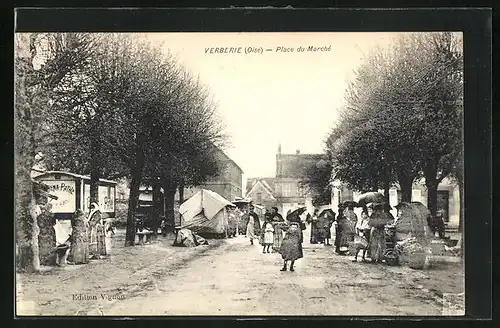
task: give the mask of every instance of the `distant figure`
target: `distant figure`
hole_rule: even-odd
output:
[[[291,222],[280,246],[279,252],[284,260],[283,268],[279,271],[287,271],[287,264],[290,260],[290,271],[294,271],[294,264],[296,260],[303,257],[302,243],[303,241],[302,237],[302,233],[299,222]]]
[[[105,233],[100,210],[98,204],[94,202],[90,207],[91,210],[88,217],[89,226],[90,234],[90,250],[91,258],[100,259],[102,255],[106,255],[105,237]]]
[[[358,219],[357,215],[354,213],[354,209],[352,205],[349,205],[344,211],[344,215],[347,219],[347,226],[346,237],[349,243],[353,241],[356,234],[356,227]]]
[[[250,204],[248,216],[248,221],[246,229],[246,235],[250,240],[250,244],[254,246],[254,241],[252,240],[256,239],[256,235],[260,233],[260,221],[258,216],[254,211],[254,206]]]
[[[338,207],[338,211],[339,213],[336,220],[337,224],[336,225],[335,248],[335,252],[339,254],[343,254],[344,252],[345,251],[341,251],[341,247],[343,248],[347,246],[347,240],[346,233],[349,231],[346,231],[347,227],[347,219],[344,214],[344,211],[345,207],[343,204],[339,204]]]
[[[89,253],[88,230],[88,224],[87,219],[84,213],[81,209],[77,209],[74,215],[72,222],[72,233],[71,250],[71,254],[72,260],[74,264],[85,264],[89,262]]]
[[[371,228],[369,248],[370,248],[370,253],[371,261],[375,263],[381,263],[383,259],[383,254],[386,248],[386,244],[385,225],[390,223],[394,221],[394,217],[390,213],[385,211],[384,204],[372,204],[368,206],[369,220],[368,224]]]
[[[283,239],[283,235],[282,224],[285,222],[283,218],[279,212],[278,214],[278,208],[276,207],[272,207],[271,212],[272,219],[274,230],[274,235],[273,248],[272,246],[273,252],[279,252]]]
[[[318,237],[318,242],[323,242],[325,247],[326,246],[330,246],[331,231],[331,227],[333,220],[333,218],[325,212],[324,213],[324,214],[319,216],[318,219],[317,223]]]
[[[315,209],[313,215],[308,218],[307,221],[311,226],[310,240],[310,244],[315,244],[319,242],[319,233],[317,225],[318,219],[318,209]]]

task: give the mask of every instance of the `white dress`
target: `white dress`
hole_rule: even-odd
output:
[[[274,240],[274,228],[272,224],[270,223],[266,223],[264,229],[264,238],[263,243],[266,244],[273,244]]]

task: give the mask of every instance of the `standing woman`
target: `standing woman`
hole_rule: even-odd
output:
[[[291,261],[290,266],[290,271],[294,271],[294,262],[298,259],[303,258],[303,251],[302,247],[303,237],[299,222],[291,222],[280,246],[279,252],[282,256],[284,263],[283,268],[279,271],[287,271],[287,265],[288,261]]]
[[[347,240],[347,244],[354,241],[354,238],[356,234],[356,226],[358,221],[358,217],[357,216],[354,212],[353,206],[352,205],[348,205],[344,211],[344,215],[347,219],[346,223],[346,227],[345,234]]]
[[[102,219],[98,204],[94,202],[90,206],[91,210],[88,217],[89,226],[90,242],[90,250],[91,258],[99,258],[103,255],[106,255],[105,238],[104,227],[102,223]]]
[[[307,222],[310,223],[311,227],[310,238],[310,242],[311,244],[315,244],[318,243],[318,229],[317,225],[318,219],[318,209],[315,209],[313,214],[312,217],[308,218]]]
[[[260,221],[258,216],[254,211],[254,206],[250,204],[248,216],[248,221],[246,229],[246,235],[250,240],[250,244],[252,245],[254,244],[253,240],[258,238],[256,237],[260,232]]]
[[[87,219],[84,213],[81,209],[77,209],[74,215],[72,222],[72,228],[71,255],[73,263],[78,264],[85,264],[89,262],[89,255],[88,232],[88,224]]]
[[[274,252],[279,252],[283,238],[283,232],[282,225],[284,221],[283,217],[278,212],[278,211],[277,207],[272,207],[272,211],[271,213],[273,224],[274,230],[273,251]]]
[[[336,253],[340,253],[341,242],[342,234],[342,230],[341,223],[344,219],[345,221],[344,212],[344,206],[342,203],[338,205],[338,213],[339,213],[336,219],[335,230],[335,241],[334,243],[335,247],[335,251]]]
[[[369,219],[368,224],[371,229],[370,235],[369,246],[370,255],[372,263],[381,263],[383,259],[383,255],[386,248],[385,225],[393,221],[393,217],[388,213],[384,211],[384,204],[380,203],[376,204],[369,204],[368,207]]]

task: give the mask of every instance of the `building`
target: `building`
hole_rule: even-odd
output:
[[[185,188],[183,197],[185,201],[202,189],[205,189],[213,191],[217,193],[229,201],[233,201],[237,197],[243,197],[243,192],[242,188],[243,180],[243,170],[219,148],[214,147],[214,151],[221,164],[221,172],[216,176],[209,179],[205,184],[191,188]],[[175,199],[178,203],[179,200],[179,193],[177,191]]]
[[[312,166],[316,166],[321,161],[327,159],[325,154],[301,154],[299,149],[295,154],[281,154],[281,146],[279,146],[276,156],[276,176],[265,178],[252,178],[247,180],[247,193],[246,197],[252,198],[255,203],[268,207],[276,206],[280,213],[286,214],[288,210],[304,204],[312,214],[312,196],[300,187],[299,183],[306,172],[306,170]]]
[[[275,195],[275,177],[262,178],[264,177],[257,178],[251,178],[247,179],[246,192],[246,197],[252,199],[252,203],[263,206],[268,209],[272,207],[278,207],[278,201]]]

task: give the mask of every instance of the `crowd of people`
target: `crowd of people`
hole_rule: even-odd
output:
[[[387,203],[370,203],[362,207],[360,217],[354,212],[355,202],[347,202],[338,205],[338,214],[330,209],[316,208],[311,215],[306,212],[297,219],[290,218],[288,213],[285,220],[276,207],[266,211],[262,225],[252,205],[248,208],[247,212],[240,212],[246,226],[245,235],[248,239],[251,246],[257,241],[262,247],[262,254],[279,253],[284,261],[282,271],[286,271],[288,262],[290,262],[289,270],[294,271],[294,262],[303,257],[303,232],[306,228],[306,223],[310,225],[310,244],[322,244],[326,246],[335,246],[335,253],[342,255],[353,255],[352,262],[358,262],[359,255],[362,262],[380,263],[384,262],[384,255],[386,248],[386,227],[395,224],[396,220],[390,212]],[[333,230],[335,232],[333,245],[331,243]]]

